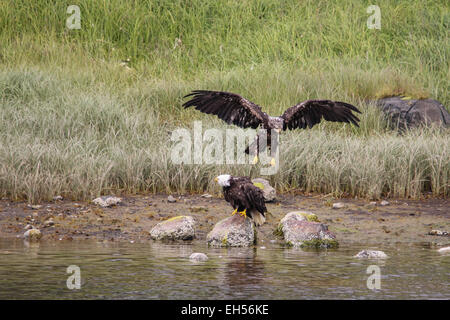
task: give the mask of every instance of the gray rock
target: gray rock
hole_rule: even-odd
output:
[[[449,236],[449,233],[445,231],[437,230],[431,230],[428,234],[428,235],[443,236]]]
[[[235,214],[218,222],[214,227],[212,231],[207,234],[207,245],[219,247],[245,247],[253,245],[255,242],[255,232],[252,220],[241,216],[239,214]]]
[[[121,203],[122,199],[117,197],[111,196],[101,196],[103,197],[99,197],[93,200],[93,203],[102,207],[110,207],[118,204]]]
[[[171,195],[169,195],[167,201],[170,203],[175,203],[177,200]]]
[[[407,99],[400,97],[389,97],[375,101],[375,104],[382,109],[389,119],[393,127],[401,129],[416,127],[423,125],[433,124],[444,127],[450,127],[450,115],[444,106],[439,101],[431,99],[423,99],[417,100],[411,99]]]
[[[203,253],[192,253],[189,258],[190,260],[197,261],[207,261],[209,259],[207,255]]]
[[[388,206],[390,203],[388,201],[384,200],[380,202],[380,205],[383,206]]]
[[[28,207],[34,210],[37,210],[42,208],[44,206],[40,205],[28,205]]]
[[[32,228],[34,229],[27,230],[24,234],[24,238],[29,241],[38,241],[41,239],[42,235],[40,231],[41,230],[36,229]]]
[[[260,178],[254,178],[256,179],[252,179],[252,183],[258,187],[263,191],[265,202],[271,202],[275,200],[276,196],[276,190],[270,185],[268,180]]]
[[[194,219],[190,216],[177,216],[157,224],[156,226],[151,229],[150,234],[151,238],[155,240],[191,240],[195,238],[195,223]]]
[[[52,198],[54,199],[52,200],[57,201],[62,201],[63,199],[63,197],[59,195]]]
[[[283,237],[286,244],[290,246],[299,247],[338,247],[338,242],[334,234],[331,233],[326,225],[319,222],[316,215],[308,212],[299,211],[289,213],[281,220],[275,233]]]
[[[212,195],[211,195],[207,193],[204,194],[200,196],[203,198],[212,198]]]
[[[53,226],[54,224],[54,222],[52,218],[49,219],[44,222],[44,226],[47,227]]]
[[[345,207],[345,204],[341,202],[336,202],[338,203],[333,203],[332,208],[335,209],[340,209]]]
[[[389,257],[382,251],[372,250],[362,250],[357,254],[353,257],[359,258],[378,259],[384,259]]]

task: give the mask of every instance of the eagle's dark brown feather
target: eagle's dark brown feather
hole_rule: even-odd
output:
[[[267,139],[267,146],[271,147],[271,140],[270,129],[283,130],[290,130],[299,128],[304,129],[308,127],[311,128],[323,120],[335,122],[344,122],[353,124],[358,126],[359,119],[352,112],[362,113],[354,106],[345,102],[326,100],[308,100],[297,104],[287,109],[281,117],[269,117],[259,106],[237,94],[227,92],[200,90],[196,90],[184,97],[193,97],[182,105],[186,108],[193,106],[198,110],[208,114],[214,114],[229,124],[233,124],[243,128],[251,128],[255,129],[261,126],[264,129],[268,130]],[[248,146],[245,153],[250,153],[250,149]],[[258,144],[258,139],[251,145]],[[257,146],[256,153],[259,153]]]
[[[183,98],[193,96],[190,100],[182,105],[186,108],[193,106],[198,110],[208,114],[214,114],[229,124],[233,124],[243,128],[251,128],[255,129],[263,123],[267,121],[267,114],[264,113],[259,106],[239,95],[227,92],[200,90],[196,90],[186,96]]]
[[[225,200],[230,203],[233,208],[242,211],[245,209],[247,210],[247,215],[252,219],[252,211],[255,210],[262,214],[262,217],[267,210],[265,204],[264,196],[262,190],[254,185],[248,177],[230,177],[230,187],[223,187],[223,192]]]
[[[344,102],[325,100],[307,100],[287,109],[281,117],[284,121],[284,130],[288,129],[305,128],[307,126],[310,128],[316,124],[320,123],[321,119],[323,118],[328,121],[352,123],[357,126],[359,120],[352,112],[362,113],[354,106]]]

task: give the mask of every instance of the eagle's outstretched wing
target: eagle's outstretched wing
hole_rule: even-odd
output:
[[[261,124],[266,121],[268,117],[266,113],[262,112],[261,108],[257,105],[239,95],[227,92],[200,90],[196,90],[186,96],[183,98],[194,96],[182,105],[186,108],[193,106],[198,110],[205,113],[217,115],[221,119],[229,124],[233,124],[243,128],[251,128],[256,129]]]
[[[281,117],[284,121],[283,130],[300,128],[304,129],[307,125],[310,128],[319,123],[323,117],[327,121],[352,123],[357,126],[359,120],[352,112],[362,113],[354,106],[344,102],[325,100],[307,100],[287,109]]]

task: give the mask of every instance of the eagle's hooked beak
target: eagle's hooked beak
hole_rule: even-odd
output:
[[[218,181],[218,177],[215,177],[214,180],[217,184]]]

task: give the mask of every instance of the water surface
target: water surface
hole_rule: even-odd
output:
[[[353,259],[358,250],[369,248],[352,244],[343,244],[340,248],[331,250],[309,251],[298,249],[287,249],[275,244],[263,244],[268,248],[250,248],[212,249],[199,242],[190,244],[134,243],[120,243],[87,241],[26,243],[21,240],[0,240],[0,299],[450,299],[450,255],[444,255],[426,246],[401,244],[383,248],[389,258],[384,261]],[[78,265],[81,271],[81,290],[68,290],[66,283],[68,276],[66,270],[69,265]],[[381,290],[372,290],[367,287],[367,268],[371,265],[379,265],[381,273]],[[210,259],[203,263],[190,262],[189,257],[192,252],[205,252]]]

